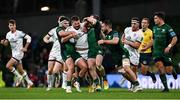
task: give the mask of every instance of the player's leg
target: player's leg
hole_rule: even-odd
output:
[[[74,86],[75,86],[77,91],[80,92],[81,92],[80,88],[80,84],[82,80],[82,79],[85,75],[86,71],[87,73],[87,67],[88,69],[86,61],[82,58],[78,58],[80,59],[77,59],[75,64],[80,68],[80,70],[78,74],[78,76],[75,83],[74,82]]]
[[[33,85],[33,83],[29,78],[26,71],[24,71],[23,66],[20,60],[20,63],[17,64],[18,71],[19,71],[27,83],[27,89],[30,89]]]
[[[156,78],[154,73],[150,72],[148,66],[143,64],[141,64],[141,73],[146,76],[150,76],[152,79],[153,83],[156,83]]]
[[[124,58],[122,61],[123,68],[128,75],[129,79],[130,80],[132,81],[130,81],[133,86],[133,92],[141,91],[142,89],[140,86],[136,76],[134,72],[131,70],[130,65],[130,60],[128,58]],[[126,78],[127,78],[127,77],[126,76]]]
[[[53,70],[55,62],[55,60],[49,60],[48,63],[48,67],[47,78],[48,88],[46,89],[47,91],[51,90],[51,89],[53,86],[54,77],[53,74]]]
[[[158,68],[160,75],[159,74],[162,84],[163,82],[164,90],[161,92],[168,92],[169,90],[167,85],[167,81],[165,68],[163,63],[163,59],[161,58],[156,58],[155,61],[155,66]]]
[[[72,58],[71,57],[67,58],[67,60],[65,62],[68,68],[67,75],[67,85],[66,92],[68,93],[72,93],[71,82],[72,77],[74,70],[74,62]]]
[[[173,65],[172,61],[170,57],[164,57],[164,65],[166,69],[166,73],[168,74],[172,74],[175,80],[176,78],[177,80],[177,75],[176,71],[173,67]]]
[[[90,74],[93,80],[92,91],[89,92],[94,92],[94,89],[98,90],[96,91],[101,91],[101,89],[99,81],[98,76],[96,72],[96,60],[93,58],[88,58],[88,60],[87,61]]]
[[[55,81],[55,87],[59,87],[60,83],[61,73],[63,70],[63,66],[62,68],[63,64],[61,62],[57,61],[56,61],[53,69],[53,73]]]
[[[23,78],[19,73],[13,66],[18,64],[19,63],[17,59],[15,58],[11,58],[6,65],[6,68],[16,76],[17,78],[16,86],[19,86],[21,82],[23,79]]]
[[[146,76],[150,76],[152,79],[153,83],[157,82],[156,81],[156,79],[155,74],[149,71],[149,64],[151,60],[151,54],[149,53],[146,54],[142,53],[140,55],[140,63],[141,69],[141,73]]]
[[[64,63],[63,62],[63,67],[62,80],[62,84],[61,88],[66,89],[67,85],[67,71],[68,69],[66,64]]]
[[[96,57],[96,66],[99,73],[99,77],[102,79],[104,88],[106,91],[109,87],[109,85],[106,77],[106,73],[104,67],[102,66],[103,58],[102,54],[98,54]]]

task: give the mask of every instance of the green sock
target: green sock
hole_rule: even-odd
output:
[[[98,78],[94,80],[93,79],[93,83],[96,83],[94,84],[99,85],[99,81]]]
[[[67,86],[71,86],[71,81],[67,81]]]
[[[77,80],[80,84],[82,81],[82,77],[78,76]]]
[[[139,85],[139,82],[137,81],[135,81],[131,83],[134,85],[137,86]]]
[[[160,74],[160,76],[161,82],[162,82],[165,89],[168,89],[167,83],[167,79],[165,74]]]

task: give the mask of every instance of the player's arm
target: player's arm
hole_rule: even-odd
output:
[[[8,46],[9,42],[7,39],[2,39],[0,43],[5,46]]]
[[[106,36],[105,35],[101,30],[100,35],[102,39],[105,39]]]
[[[113,45],[118,44],[119,40],[119,37],[113,37],[113,39],[111,40],[100,40],[99,39],[98,44],[109,44]]]
[[[147,44],[140,50],[143,51],[144,51],[152,47],[153,45],[153,36],[151,36],[150,39],[151,39],[148,44]]]
[[[50,35],[48,33],[43,39],[43,40],[45,43],[49,43],[52,42],[52,39]]]
[[[171,27],[168,31],[169,34],[172,39],[171,40],[170,44],[166,47],[164,51],[165,53],[169,53],[170,49],[175,45],[176,45],[177,41],[178,41],[176,33],[174,32],[172,28]]]
[[[125,39],[124,44],[126,44],[134,48],[138,49],[141,43],[141,42],[138,41],[134,42],[126,40]]]
[[[72,38],[76,37],[77,33],[76,35],[76,32],[70,31],[69,32],[68,31],[66,35],[65,35],[61,38],[61,42],[65,42]],[[66,33],[66,32],[65,32],[65,33]]]
[[[170,49],[175,45],[176,45],[178,38],[177,40],[177,36],[174,36],[171,41],[169,45],[165,48],[164,52],[167,53],[169,53]]]
[[[23,52],[27,52],[27,50],[31,42],[31,38],[27,33],[24,37],[25,40],[26,38],[26,43],[24,47],[22,49]]]

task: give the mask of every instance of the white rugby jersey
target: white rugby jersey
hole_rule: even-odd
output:
[[[124,33],[126,40],[133,42],[140,42],[141,44],[143,37],[143,32],[140,30],[134,32],[133,30],[132,32],[132,27],[127,27],[124,31]],[[139,58],[139,56],[138,49],[134,48],[129,45],[124,44],[126,45],[123,46],[129,51],[130,55],[131,56]]]
[[[60,45],[56,31],[57,27],[56,27],[52,29],[48,32],[48,33],[50,37],[50,39],[51,37],[53,41],[53,45],[51,51],[52,52],[58,50],[56,51],[61,51],[61,49]]]
[[[23,48],[23,38],[24,38],[26,34],[21,31],[17,30],[13,33],[10,31],[6,34],[6,38],[10,43],[11,48],[12,52],[12,56],[15,57],[18,55],[22,55],[20,56],[24,55],[24,52],[20,50]]]
[[[76,44],[75,45],[76,48],[88,48],[88,44],[87,35],[86,33],[82,32],[82,27],[77,30],[72,27],[74,26],[71,26],[67,28],[66,31],[73,31],[77,33],[78,38],[76,39],[75,40]],[[82,25],[81,24],[81,26],[82,26]]]

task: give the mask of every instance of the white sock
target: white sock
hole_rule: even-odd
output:
[[[28,84],[32,83],[31,82],[31,81],[28,76],[26,71],[24,71],[23,75],[22,75]]]
[[[18,77],[22,77],[21,76],[17,70],[13,67],[13,70],[12,68],[11,72]]]
[[[47,79],[48,87],[52,87],[53,75],[51,75],[47,74]]]
[[[68,73],[64,72],[63,71],[62,76],[63,84],[62,82],[63,85],[67,85],[67,74]]]

